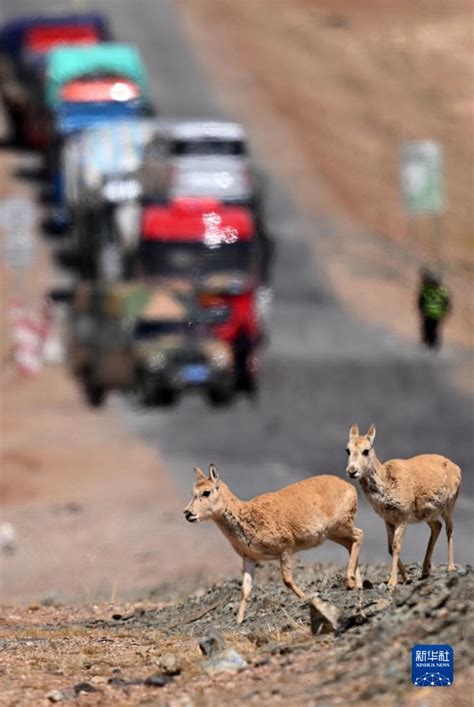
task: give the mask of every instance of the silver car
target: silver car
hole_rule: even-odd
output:
[[[236,203],[254,206],[259,190],[257,176],[249,157],[246,133],[242,126],[236,122],[195,119],[191,120],[164,120],[145,150],[142,178],[144,196],[152,199],[162,196],[168,198],[183,197],[211,197],[225,203]]]

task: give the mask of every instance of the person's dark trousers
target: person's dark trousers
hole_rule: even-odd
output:
[[[429,348],[439,348],[440,344],[439,331],[440,320],[425,317],[422,321],[422,340],[425,345]]]

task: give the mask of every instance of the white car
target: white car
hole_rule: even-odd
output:
[[[152,199],[162,196],[167,198],[186,197],[211,197],[225,203],[244,204],[253,207],[258,198],[259,186],[255,170],[249,157],[247,139],[244,128],[238,123],[225,121],[194,119],[192,120],[174,120],[162,121],[145,152],[142,175],[143,192],[145,197]]]

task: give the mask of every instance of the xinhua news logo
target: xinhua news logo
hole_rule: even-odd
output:
[[[448,687],[453,684],[454,676],[454,652],[451,646],[447,645],[415,645],[412,649],[412,681],[415,686],[426,687]]]

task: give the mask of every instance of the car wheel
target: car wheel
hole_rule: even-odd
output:
[[[145,407],[149,407],[153,405],[157,402],[157,394],[155,382],[151,376],[143,372],[138,374],[136,388],[138,402]]]
[[[220,406],[224,406],[230,404],[234,396],[234,389],[226,387],[214,387],[208,389],[207,393],[207,397],[210,404],[215,407]]]
[[[104,404],[106,396],[107,391],[104,387],[94,383],[87,381],[84,384],[84,393],[86,400],[90,406],[96,408],[100,407]]]
[[[163,388],[157,392],[157,403],[162,406],[169,407],[175,404],[177,396],[175,391],[170,388]]]

